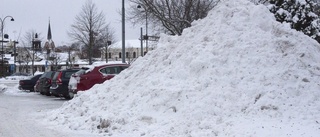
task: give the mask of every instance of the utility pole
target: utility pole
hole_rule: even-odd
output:
[[[140,35],[141,49],[141,56],[143,57],[144,54],[143,49],[143,28],[141,26],[140,31]]]
[[[13,70],[15,74],[16,70],[16,55],[17,57],[16,48],[16,44],[20,43],[16,41],[14,41],[14,70]]]

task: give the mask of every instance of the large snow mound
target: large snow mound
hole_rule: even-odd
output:
[[[74,130],[89,130],[93,132],[99,132],[103,135],[133,137],[139,136],[176,137],[248,136],[265,137],[275,136],[308,137],[320,135],[320,100],[320,87],[319,83],[320,77],[320,50],[317,42],[297,31],[290,29],[288,25],[276,22],[273,16],[264,5],[256,5],[246,0],[222,0],[209,14],[205,19],[194,22],[192,27],[184,30],[182,36],[163,36],[156,50],[150,52],[144,57],[139,59],[129,68],[113,79],[80,94],[57,110],[46,113],[42,116],[49,122],[56,123]]]

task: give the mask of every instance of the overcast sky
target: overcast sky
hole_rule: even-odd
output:
[[[71,43],[71,39],[67,36],[67,31],[74,22],[75,16],[79,14],[82,6],[87,0],[22,0],[1,0],[0,9],[0,17],[2,20],[5,16],[9,15],[14,17],[15,21],[11,22],[9,17],[4,21],[5,23],[4,32],[10,35],[10,39],[16,40],[20,37],[20,41],[26,32],[33,29],[40,33],[42,38],[43,37],[45,41],[47,34],[49,19],[50,18],[51,29],[52,31],[52,38],[56,44],[56,46],[67,45]],[[117,12],[121,11],[122,5],[122,0],[92,0],[97,6],[99,11],[101,11],[105,14],[107,23],[110,23],[110,26],[115,29],[116,33],[115,35],[117,40],[121,40],[121,15]],[[126,39],[138,39],[140,35],[140,26],[133,27],[129,22],[126,22]],[[127,5],[129,3],[125,0]]]

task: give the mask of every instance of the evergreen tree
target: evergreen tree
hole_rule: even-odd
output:
[[[270,11],[275,14],[275,16],[276,20],[282,23],[285,22],[290,23],[290,24],[292,28],[302,32],[318,41],[320,44],[320,26],[319,28],[320,22],[319,17],[316,13],[315,15],[317,3],[312,0],[269,0],[271,6],[269,6]]]

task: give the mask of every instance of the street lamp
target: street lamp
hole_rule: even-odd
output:
[[[3,59],[4,55],[4,48],[3,50],[4,36],[3,32],[4,26],[4,22],[6,18],[10,17],[12,22],[13,20],[14,22],[14,18],[11,16],[5,16],[2,20],[0,17],[1,25],[1,39],[2,37],[1,42],[1,46],[2,52],[1,53],[2,59],[1,63],[2,62],[1,66],[2,68],[1,67],[2,76],[4,77],[5,76],[4,73],[4,57]]]
[[[122,63],[126,63],[125,58],[125,4],[124,0],[122,0]]]
[[[146,34],[143,38],[145,41],[146,39],[146,52],[148,52],[148,15],[147,10],[144,6],[138,5],[137,8],[140,8],[138,9],[143,8],[144,8],[146,19],[145,18],[146,22],[145,25],[146,23]]]

